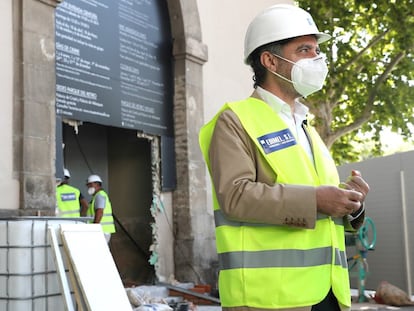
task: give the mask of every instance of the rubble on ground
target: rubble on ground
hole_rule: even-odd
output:
[[[146,285],[126,288],[126,293],[130,303],[134,311],[196,311],[198,305],[219,305],[219,299],[210,296],[211,286],[207,285],[195,285],[192,283],[179,283],[175,282],[174,285],[169,284],[151,285]]]
[[[412,301],[409,295],[405,292],[399,288],[393,285],[386,281],[382,281],[378,286],[374,296],[372,297],[377,303],[389,305],[394,306],[403,306],[414,305],[414,301]]]

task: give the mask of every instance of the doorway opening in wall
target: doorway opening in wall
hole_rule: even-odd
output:
[[[70,183],[74,186],[79,188],[88,201],[91,200],[86,191],[85,180],[91,174],[98,174],[103,180],[103,187],[107,192],[111,201],[116,228],[116,232],[111,236],[110,249],[122,280],[126,286],[130,284],[152,284],[155,277],[154,267],[148,261],[151,255],[149,250],[153,240],[151,225],[154,221],[150,210],[152,202],[153,192],[151,157],[151,142],[147,139],[139,138],[136,131],[84,122],[80,124],[70,125],[63,123],[62,128],[63,164],[71,173]]]

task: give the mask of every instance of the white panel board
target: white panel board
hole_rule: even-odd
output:
[[[61,229],[62,239],[72,267],[87,306],[89,311],[111,311],[115,310],[120,311],[132,310],[117,269],[107,244],[100,224],[80,224],[75,225],[61,225]]]
[[[48,230],[50,243],[51,245],[53,257],[57,268],[57,273],[64,302],[66,311],[75,311],[71,295],[71,293],[67,279],[64,264],[56,235],[55,228],[49,226]]]

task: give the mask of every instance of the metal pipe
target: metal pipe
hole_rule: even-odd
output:
[[[408,231],[407,216],[406,193],[405,192],[405,181],[404,172],[402,169],[400,172],[401,188],[402,210],[402,216],[403,228],[404,240],[405,262],[406,267],[407,283],[407,290],[410,297],[413,294],[411,280],[411,269],[410,262],[411,264],[410,256],[409,235]]]

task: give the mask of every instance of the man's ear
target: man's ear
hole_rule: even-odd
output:
[[[271,53],[269,51],[265,51],[260,55],[260,59],[262,66],[263,66],[269,70],[272,71],[276,71],[278,63],[278,59]]]

